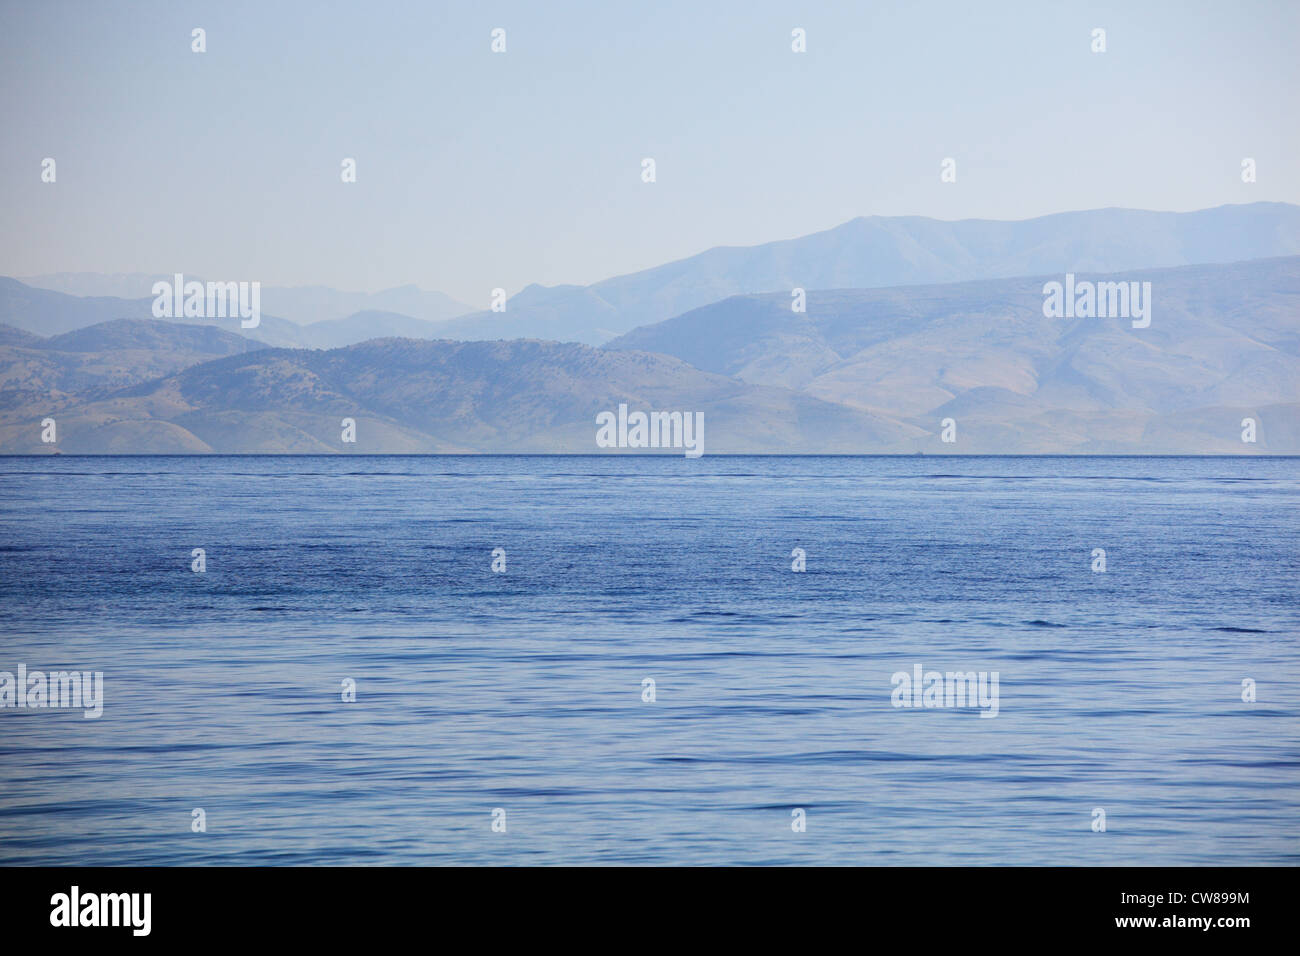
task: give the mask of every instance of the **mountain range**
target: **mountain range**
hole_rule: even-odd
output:
[[[1230,264],[1133,271],[1119,275],[1078,274],[1077,280],[1151,282],[1151,326],[1136,330],[1128,318],[1045,318],[1043,285],[1063,275],[889,289],[809,291],[804,313],[793,313],[788,293],[734,297],[628,333],[605,347],[673,355],[705,371],[791,389],[930,429],[949,416],[959,422],[961,446],[968,450],[1022,449],[1043,452],[1241,452],[1240,421],[1248,415],[1261,422],[1256,450],[1300,451],[1300,256]]]
[[[0,278],[0,453],[49,453],[38,424],[49,416],[59,421],[58,451],[95,453],[232,452],[597,452],[595,415],[618,408],[704,413],[706,453],[1300,453],[1300,207],[1261,203],[1184,213],[1096,210],[1016,223],[863,218],[803,239],[741,249],[722,249],[587,287],[532,287],[510,300],[507,311],[436,322],[398,311],[367,309],[301,324],[264,312],[258,329],[241,329],[238,320],[155,320],[147,297],[78,296]],[[1127,318],[1052,318],[1044,308],[1044,286],[1068,272],[1079,280],[1150,284],[1151,325],[1136,329]],[[508,341],[460,341],[459,336],[519,333]],[[66,288],[117,288],[83,275]],[[1245,418],[1257,425],[1257,442],[1240,440]],[[343,419],[356,422],[356,443],[342,441]],[[940,439],[949,419],[957,441]],[[804,312],[790,292],[805,289]]]
[[[63,408],[9,407],[0,412],[0,449],[12,453],[41,453],[38,422],[52,413],[58,422],[60,450],[75,453],[332,453],[595,452],[596,413],[626,404],[633,409],[702,412],[707,420],[704,451],[855,451],[871,445],[893,445],[918,433],[916,429],[791,390],[754,385],[701,371],[670,357],[532,340],[461,342],[382,339],[328,351],[264,349],[210,361],[168,376]],[[344,418],[356,422],[356,443],[342,442]]]

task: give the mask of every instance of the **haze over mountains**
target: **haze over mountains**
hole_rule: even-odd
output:
[[[719,247],[679,261],[586,286],[528,287],[510,299],[505,313],[480,312],[445,323],[438,333],[445,337],[487,339],[526,336],[599,344],[641,325],[657,322],[736,294],[814,289],[876,288],[1067,272],[1113,272],[1300,254],[1300,207],[1282,203],[1253,203],[1180,213],[1109,209],[1062,213],[1023,221],[966,220],[950,222],[918,217],[864,217],[814,235],[749,247]]]
[[[472,308],[440,292],[423,290],[412,284],[371,293],[341,291],[324,286],[281,287],[264,285],[261,291],[263,309],[269,313],[299,324],[342,319],[359,312],[390,312],[428,321],[439,321],[472,312]],[[126,299],[152,298],[151,291],[155,282],[172,282],[174,275],[137,273],[109,274],[80,272],[76,273],[58,273],[16,278],[27,286],[82,297],[110,297]],[[187,276],[204,281],[207,277]]]
[[[28,286],[14,279],[0,277],[0,323],[40,335],[58,334],[118,318],[152,318],[153,298],[127,299],[108,297],[80,297]],[[433,337],[439,327],[436,323],[402,314],[380,311],[363,311],[340,318],[323,320],[303,325],[275,316],[263,308],[258,327],[244,329],[238,319],[191,319],[190,322],[221,323],[231,332],[268,345],[285,347],[330,348],[384,336],[399,335],[423,338]]]
[[[1021,221],[966,220],[949,222],[919,217],[861,217],[821,233],[749,247],[717,247],[682,260],[586,286],[530,286],[509,298],[505,312],[476,311],[441,294],[407,286],[372,294],[341,292],[323,287],[262,287],[262,327],[244,333],[268,344],[298,347],[335,347],[385,335],[474,340],[527,337],[600,345],[626,332],[738,294],[814,289],[875,288],[1071,272],[1107,272],[1300,255],[1300,206],[1281,203],[1252,203],[1181,213],[1110,209],[1062,213]],[[118,317],[151,317],[151,285],[172,275],[57,273],[24,280],[0,279],[0,322],[48,335]],[[395,315],[428,322],[399,323]]]
[[[240,452],[595,452],[595,413],[617,408],[705,413],[705,453],[1300,453],[1300,207],[1260,203],[1181,214],[1102,210],[1010,223],[861,218],[816,236],[742,249],[722,249],[588,287],[531,288],[509,300],[508,311],[437,323],[399,311],[368,309],[300,325],[264,311],[259,328],[242,330],[237,319],[152,319],[152,298],[79,297],[0,278],[0,453],[48,453],[38,423],[51,415],[59,420],[58,450],[89,453]],[[1127,319],[1051,319],[1043,315],[1043,283],[1070,271],[1082,279],[1151,282],[1152,325],[1135,330]],[[551,341],[455,342],[456,335],[505,333],[512,327],[558,339],[598,321],[596,338],[652,315],[600,349]],[[66,288],[115,288],[85,275],[60,280]],[[807,289],[806,313],[791,312],[791,288]],[[340,442],[342,418],[356,420],[357,443]],[[941,420],[957,422],[957,443],[940,442]],[[1258,442],[1241,442],[1242,418],[1257,422]],[[701,298],[704,303],[664,316],[661,312]]]

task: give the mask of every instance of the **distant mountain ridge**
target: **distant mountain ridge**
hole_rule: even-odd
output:
[[[428,321],[440,321],[472,312],[473,308],[440,292],[424,290],[410,284],[373,293],[343,291],[320,285],[291,287],[263,285],[261,292],[263,309],[268,313],[298,324],[338,320],[362,312],[393,312]],[[15,278],[27,286],[82,297],[106,297],[132,299],[151,297],[154,283],[160,281],[172,282],[173,275],[139,273],[107,274],[80,272],[76,273],[57,273]]]
[[[509,299],[505,313],[479,312],[442,324],[440,336],[471,339],[534,337],[599,344],[639,326],[661,321],[733,295],[811,289],[880,288],[1067,272],[1109,272],[1227,262],[1300,254],[1300,205],[1260,202],[1181,213],[1110,209],[1060,213],[1021,221],[963,220],[950,222],[918,217],[864,217],[812,235],[745,247],[717,247],[678,261],[585,286],[529,287]]]
[[[243,329],[239,319],[200,318],[192,319],[177,318],[174,322],[219,326],[251,340],[278,347],[329,348],[361,342],[372,338],[396,335],[431,338],[437,334],[439,324],[410,316],[382,311],[365,311],[340,318],[300,325],[277,316],[263,308],[258,327]],[[0,276],[0,324],[44,336],[55,335],[116,319],[153,319],[153,298],[127,299],[108,297],[85,298],[28,286],[14,279]]]
[[[315,287],[262,289],[262,327],[242,332],[267,344],[286,347],[337,347],[384,335],[471,340],[531,338],[601,344],[643,325],[652,324],[734,295],[806,289],[878,288],[1067,272],[1107,272],[1230,262],[1300,254],[1300,205],[1260,202],[1181,213],[1110,209],[1060,213],[1021,221],[965,220],[950,222],[918,217],[861,217],[820,233],[748,247],[717,247],[681,260],[585,286],[529,286],[507,300],[505,312],[480,311],[449,319],[446,313],[468,308],[443,296],[407,286],[369,295]],[[0,322],[46,335],[121,317],[151,317],[151,298],[74,297],[0,278]],[[131,288],[153,277],[140,274],[96,278],[93,274],[61,273],[34,279],[63,289]],[[315,318],[305,325],[282,317]]]

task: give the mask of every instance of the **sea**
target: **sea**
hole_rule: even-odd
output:
[[[680,456],[0,457],[0,865],[1247,865],[1300,863],[1300,459],[1256,457],[684,457]],[[17,670],[102,673],[102,709],[17,705]],[[979,674],[994,701],[906,689],[913,675]]]

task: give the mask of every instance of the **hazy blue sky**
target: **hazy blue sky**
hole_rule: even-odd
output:
[[[1014,218],[1106,205],[1178,210],[1257,200],[1300,202],[1300,2],[947,3],[905,2],[456,2],[6,2],[0,5],[0,204],[4,217],[0,273],[182,271],[207,277],[370,290],[412,282],[486,308],[491,288],[599,280],[725,244],[745,245],[815,232],[863,214]],[[1259,182],[1245,186],[1238,171],[1244,155],[1257,159]],[[342,158],[358,160],[358,183],[339,182]],[[508,53],[490,53],[490,30],[506,28]],[[940,160],[957,159],[957,183],[940,183]],[[57,184],[40,182],[41,159],[57,159]],[[658,182],[641,183],[641,158],[656,158]],[[190,52],[190,30],[207,29],[207,53]],[[808,53],[791,53],[793,27],[807,29]],[[1106,28],[1108,52],[1090,52],[1092,28]]]

